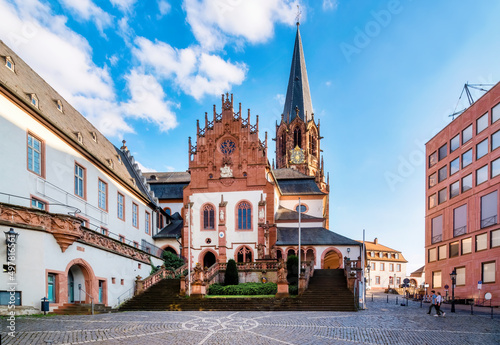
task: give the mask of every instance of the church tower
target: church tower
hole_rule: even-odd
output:
[[[281,122],[276,124],[276,164],[276,168],[292,168],[305,174],[314,177],[321,190],[326,191],[327,187],[324,176],[324,166],[320,148],[320,124],[315,122],[310,92],[305,61],[299,28],[299,22],[297,22],[297,28],[289,80],[288,85],[283,112],[281,116]]]

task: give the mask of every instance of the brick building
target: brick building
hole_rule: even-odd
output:
[[[500,261],[500,226],[498,222],[500,178],[500,104],[500,83],[496,85],[441,131],[426,144],[426,198],[425,243],[426,254],[425,281],[432,288],[443,293],[447,284],[451,293],[451,281],[450,274],[454,269],[457,274],[455,296],[462,298],[483,298],[488,291],[493,294],[493,303],[499,304],[500,278],[497,273]],[[482,282],[481,289],[478,289],[478,282]]]

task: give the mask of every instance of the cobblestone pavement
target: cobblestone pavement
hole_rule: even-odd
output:
[[[422,309],[419,303],[411,302],[406,308],[395,303],[395,296],[391,296],[388,304],[385,296],[378,295],[372,303],[371,295],[367,302],[368,309],[354,313],[342,312],[130,312],[82,316],[17,317],[15,321],[15,337],[8,336],[9,321],[5,318],[0,319],[2,344],[81,344],[94,343],[110,345],[119,344],[208,344],[316,344],[451,344],[455,345],[470,344],[500,344],[500,316],[497,308],[493,320],[488,312],[481,314],[478,309],[473,316],[468,312],[459,310],[454,314],[447,312],[446,317],[435,317],[427,314],[429,304],[424,304]]]

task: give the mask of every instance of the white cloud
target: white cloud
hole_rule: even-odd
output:
[[[171,6],[168,2],[164,0],[160,0],[159,2],[158,0],[158,6],[160,14],[159,17],[165,16],[166,15],[170,12],[171,8]]]
[[[126,76],[131,98],[120,103],[116,99],[116,93],[112,79],[106,66],[100,68],[92,60],[92,50],[87,40],[70,29],[66,25],[67,17],[54,15],[49,5],[35,0],[23,0],[13,4],[0,0],[0,12],[2,16],[0,23],[0,36],[8,46],[12,49],[70,103],[77,109],[105,135],[119,137],[135,131],[126,121],[127,117],[140,119],[153,122],[163,130],[173,128],[177,123],[171,108],[176,106],[167,100],[161,87],[153,77],[143,76],[137,73]],[[149,84],[143,93],[139,87],[145,83]],[[110,60],[111,64],[115,59],[111,56]]]
[[[92,20],[94,21],[98,29],[102,34],[104,28],[111,26],[113,20],[111,16],[93,3],[91,0],[60,0],[61,3],[80,19],[87,21]]]
[[[338,6],[338,0],[323,0],[322,7],[324,11],[335,10]]]
[[[274,98],[277,100],[280,105],[280,106],[284,106],[285,100],[285,95],[283,94],[277,94]]]
[[[152,42],[145,38],[140,37],[135,40],[136,46],[133,51],[134,54],[145,67],[153,70],[159,76],[165,79],[171,79],[174,83],[178,87],[188,94],[199,100],[206,94],[217,95],[229,91],[232,85],[238,85],[242,83],[245,77],[247,69],[246,65],[242,63],[233,63],[224,60],[218,56],[205,53],[198,47],[191,47],[183,49],[177,49],[163,42]]]
[[[327,87],[330,87],[332,83],[331,81],[326,81],[325,84]]]
[[[132,70],[130,74],[126,77],[128,87],[132,98],[121,106],[127,116],[141,119],[155,123],[159,127],[161,131],[166,131],[177,126],[176,114],[170,109],[173,107],[178,107],[178,105],[166,100],[166,96],[161,86],[153,76],[142,73],[136,70]]]
[[[123,12],[130,12],[135,4],[137,0],[111,0],[109,1],[113,4],[112,5],[118,8]],[[78,0],[74,0],[76,1]]]
[[[194,35],[203,48],[209,50],[222,49],[229,40],[245,39],[253,44],[267,41],[274,34],[274,24],[278,22],[293,25],[297,11],[296,5],[300,4],[298,0],[256,0],[249,1],[239,0],[185,0],[183,5],[187,15],[187,21],[191,27]]]

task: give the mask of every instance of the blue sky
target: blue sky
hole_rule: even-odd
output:
[[[220,111],[220,93],[231,92],[244,109],[251,108],[252,123],[259,114],[262,139],[266,130],[274,138],[275,123],[280,117],[288,79],[295,34],[296,4],[301,7],[301,31],[315,116],[320,121],[326,170],[331,173],[330,222],[332,230],[355,239],[361,239],[363,228],[369,241],[378,236],[381,243],[402,251],[409,262],[408,273],[424,264],[425,142],[450,122],[449,114],[466,106],[465,100],[457,101],[464,83],[497,83],[500,76],[498,36],[500,5],[499,1],[421,1],[401,0],[379,1],[317,0],[288,1],[284,0],[62,0],[56,1],[30,0],[0,1],[0,38],[119,147],[123,138],[136,158],[148,171],[182,171],[187,169],[187,137],[195,137],[196,119],[203,120],[205,111],[211,114],[213,103]],[[270,139],[269,158],[274,158],[274,143]]]

